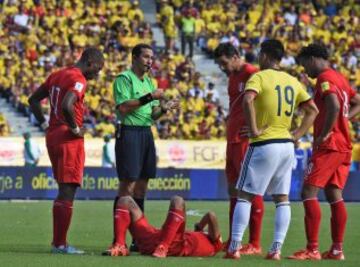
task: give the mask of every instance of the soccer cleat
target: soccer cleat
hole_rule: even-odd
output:
[[[296,252],[292,255],[287,257],[288,259],[301,260],[321,260],[321,258],[322,258],[320,253],[318,250],[314,250],[304,249]]]
[[[226,259],[232,259],[237,260],[241,258],[240,252],[241,251],[237,250],[233,252],[226,251],[226,253],[223,258]]]
[[[241,247],[240,252],[240,254],[245,255],[261,255],[262,253],[262,249],[261,247],[257,247],[250,243],[249,244],[245,244],[245,245]]]
[[[273,252],[268,252],[265,258],[265,259],[270,260],[279,260],[281,259],[281,255],[280,257],[281,254],[280,251],[275,251]]]
[[[339,260],[345,260],[344,254],[343,251],[339,250],[332,249],[332,250],[327,251],[321,254],[322,258],[322,259]]]
[[[165,246],[161,244],[159,244],[156,248],[154,252],[152,254],[153,257],[160,258],[166,258],[167,256],[168,248]]]
[[[110,246],[108,250],[105,251],[101,254],[104,256],[129,256],[130,254],[126,246],[124,245],[119,245],[115,244],[115,245]]]
[[[84,254],[84,251],[76,249],[77,248],[68,245],[64,246],[65,245],[63,245],[56,247],[57,246],[52,246],[51,253],[56,254],[63,254],[76,255],[80,255]]]

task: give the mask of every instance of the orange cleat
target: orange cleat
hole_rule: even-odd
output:
[[[130,254],[128,248],[127,249],[126,245],[120,245],[117,244],[110,246],[108,250],[105,251],[101,254],[104,256],[129,256]]]
[[[167,256],[168,248],[165,246],[161,244],[159,244],[156,248],[154,252],[152,254],[153,257],[162,258],[166,258]]]
[[[313,250],[306,249],[295,252],[293,255],[287,257],[288,259],[301,260],[321,260],[321,255],[319,251],[317,250]]]
[[[241,247],[240,252],[240,254],[245,255],[261,255],[262,253],[262,249],[261,247],[257,247],[250,243],[249,244],[245,244],[245,245]]]
[[[223,258],[226,259],[230,259],[239,260],[241,257],[240,252],[241,251],[237,250],[233,252],[226,251],[226,253]]]
[[[268,252],[265,258],[265,259],[270,260],[281,260],[281,256],[279,255],[281,255],[280,251],[277,251],[273,252]]]
[[[332,250],[327,251],[321,254],[322,258],[322,259],[337,260],[345,260],[344,254],[343,251],[339,250],[332,249]]]

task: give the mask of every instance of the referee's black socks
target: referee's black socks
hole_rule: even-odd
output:
[[[134,198],[134,200],[137,204],[143,213],[144,213],[144,198]]]

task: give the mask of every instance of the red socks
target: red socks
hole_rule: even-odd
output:
[[[232,227],[233,215],[235,207],[237,202],[237,198],[236,197],[232,197],[230,198],[229,213],[229,240],[231,240],[232,231]]]
[[[66,239],[68,230],[70,225],[72,215],[73,203],[72,201],[59,200],[55,200],[53,204],[53,238],[52,245],[57,247],[62,245],[66,246],[67,245],[67,241]]]
[[[317,198],[310,198],[312,199],[307,199],[303,201],[303,203],[305,211],[305,219],[304,217],[305,224],[305,228],[307,240],[307,249],[312,250],[318,250],[318,242],[319,230],[321,219],[321,210],[320,205]]]
[[[113,244],[124,245],[126,244],[126,233],[129,226],[131,222],[130,214],[128,208],[120,207],[122,206],[117,206],[114,213],[114,222],[113,220],[114,226],[114,231],[115,237],[113,243]]]
[[[262,220],[264,212],[264,208],[263,197],[258,195],[253,198],[252,202],[250,218],[249,225],[249,235],[250,233],[249,239],[249,243],[250,243],[256,247],[260,247],[261,232]]]
[[[174,209],[170,209],[167,216],[166,220],[162,227],[161,234],[161,239],[160,243],[168,247],[170,246],[176,235],[176,234],[181,227],[184,228],[181,230],[185,230],[185,224],[184,213],[182,210]]]
[[[343,200],[339,200],[330,204],[331,208],[331,231],[332,239],[333,243],[332,248],[337,250],[342,251],[342,245],[344,237],[345,230],[347,219],[347,213],[344,201]]]

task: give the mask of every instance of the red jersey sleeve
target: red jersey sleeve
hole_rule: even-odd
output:
[[[69,82],[67,90],[72,92],[76,94],[79,99],[80,99],[84,96],[86,87],[86,81],[83,76],[77,75],[73,75],[71,78],[71,82]]]
[[[322,99],[323,98],[327,95],[332,93],[336,94],[336,93],[338,89],[336,85],[325,75],[321,75],[318,77],[317,84],[317,90]]]
[[[258,68],[257,68],[254,66],[250,64],[246,64],[245,67],[245,71],[248,75],[248,78],[250,78],[252,74],[256,73],[257,71],[258,73]]]

